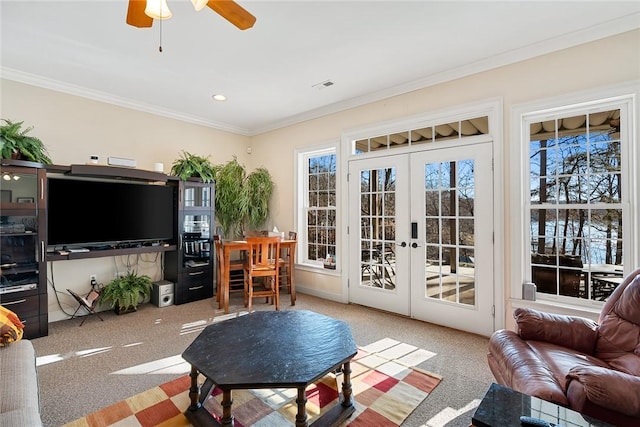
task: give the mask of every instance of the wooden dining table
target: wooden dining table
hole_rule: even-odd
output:
[[[224,314],[229,313],[230,279],[230,262],[232,252],[241,251],[249,251],[249,246],[246,240],[228,240],[222,239],[223,261],[223,265],[219,266],[221,270],[221,283],[219,285],[219,292],[221,292],[221,298],[219,298],[219,309],[224,308]],[[296,297],[294,269],[295,271],[295,260],[296,240],[281,240],[280,244],[281,250],[289,249],[290,256],[288,258],[288,274],[290,274],[291,288],[290,293],[291,301],[291,305],[295,305]]]

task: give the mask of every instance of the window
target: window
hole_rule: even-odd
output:
[[[519,282],[531,280],[536,285],[538,299],[557,300],[587,305],[593,301],[605,301],[621,281],[626,272],[637,263],[638,254],[632,253],[638,242],[636,221],[631,214],[638,203],[637,183],[633,183],[633,167],[637,162],[632,145],[632,97],[621,97],[531,112],[522,114],[519,154],[524,175],[520,194],[524,207],[518,244],[522,251],[523,268]],[[519,290],[513,288],[512,295],[519,295]]]
[[[336,258],[336,237],[337,167],[336,146],[329,148],[298,153],[298,160],[299,182],[303,183],[298,193],[299,213],[298,223],[300,231],[299,236],[299,251],[301,263],[315,266],[322,267],[329,258],[334,262]]]
[[[544,122],[534,122],[529,125],[530,145],[530,229],[532,276],[538,292],[590,299],[606,299],[623,275],[623,218],[621,184],[621,168],[620,109],[570,116],[560,115]]]
[[[434,125],[413,126],[406,130],[390,134],[386,133],[378,136],[358,139],[351,141],[352,146],[351,150],[351,154],[358,155],[376,152],[383,150],[411,147],[417,148],[421,145],[448,140],[453,141],[476,135],[489,135],[489,120],[488,116],[476,116],[478,117],[451,122],[438,122]]]

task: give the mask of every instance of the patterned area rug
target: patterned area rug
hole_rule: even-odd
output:
[[[415,368],[419,364],[436,354],[387,338],[358,349],[358,353],[351,363],[353,393],[356,412],[343,424],[351,426],[399,426],[442,380],[441,376]],[[188,376],[184,376],[134,396],[67,424],[66,427],[128,426],[153,426],[174,427],[191,425],[183,413],[189,405],[188,389],[191,381]],[[297,408],[295,404],[296,389],[234,390],[232,411],[236,427],[261,427],[294,425]],[[310,423],[339,402],[338,391],[343,378],[340,373],[327,375],[307,388],[307,412]],[[221,391],[216,388],[204,406],[218,418],[221,413]]]

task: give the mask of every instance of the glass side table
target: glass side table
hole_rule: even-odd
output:
[[[527,416],[541,419],[565,427],[614,427],[609,424],[579,413],[568,408],[534,397],[526,395],[501,385],[493,383],[489,389],[472,417],[472,426],[480,427],[520,426],[520,416]]]

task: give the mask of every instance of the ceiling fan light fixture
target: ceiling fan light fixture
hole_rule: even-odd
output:
[[[168,19],[172,17],[172,13],[169,8],[167,4],[166,0],[147,0],[145,11],[146,15],[154,19]]]
[[[191,0],[192,5],[193,5],[195,10],[198,11],[202,10],[207,4],[208,2],[208,0]]]

